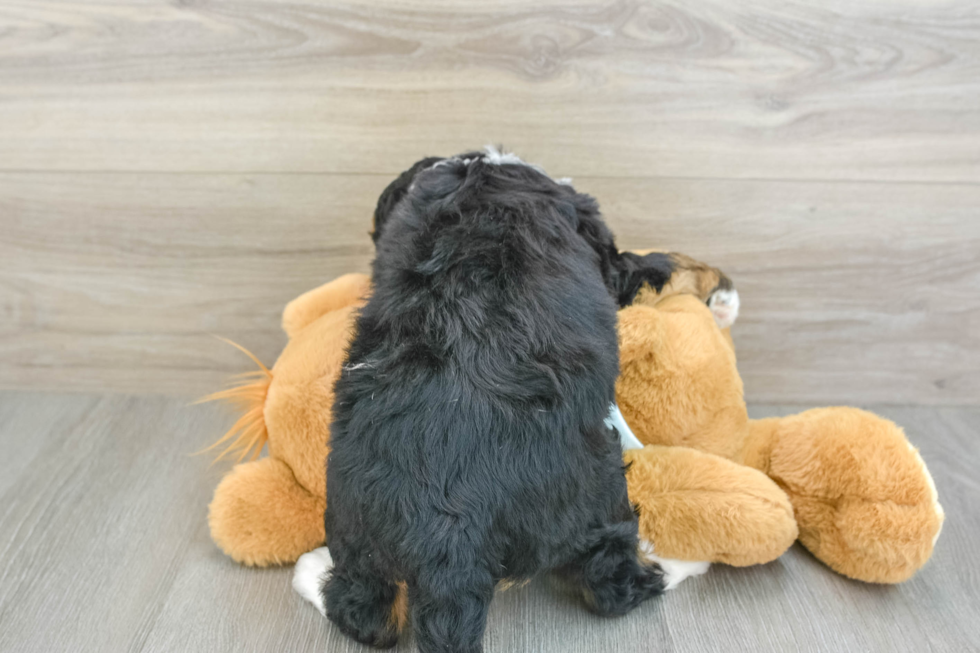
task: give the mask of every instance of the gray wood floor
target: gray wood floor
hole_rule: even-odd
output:
[[[368,651],[350,642],[290,591],[290,569],[253,570],[239,567],[223,556],[209,540],[205,517],[211,491],[226,468],[190,454],[223,430],[229,417],[217,406],[191,407],[176,398],[6,392],[0,400],[0,651]],[[744,569],[717,567],[620,620],[604,620],[588,614],[564,589],[548,578],[499,595],[493,605],[485,643],[488,652],[536,651],[589,652],[612,651],[980,651],[980,569],[974,548],[980,534],[980,486],[976,471],[980,465],[980,408],[876,408],[904,426],[933,472],[949,519],[933,559],[913,580],[896,587],[869,586],[834,575],[797,546],[771,565]],[[796,411],[796,406],[754,406],[755,417]],[[414,650],[407,639],[398,650]]]

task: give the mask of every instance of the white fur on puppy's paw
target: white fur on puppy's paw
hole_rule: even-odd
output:
[[[321,614],[325,616],[325,608],[324,601],[321,591],[324,583],[333,566],[332,558],[327,547],[322,547],[302,555],[296,562],[292,582],[293,589],[303,598],[315,606]]]
[[[705,561],[689,561],[661,558],[655,554],[653,546],[649,541],[641,540],[639,549],[640,557],[646,562],[659,564],[664,573],[663,579],[665,584],[665,590],[671,590],[678,586],[682,581],[690,577],[705,574],[710,567],[710,563]]]
[[[723,329],[730,327],[736,320],[739,314],[740,300],[738,292],[734,289],[728,290],[717,290],[708,298],[708,305],[718,326]]]

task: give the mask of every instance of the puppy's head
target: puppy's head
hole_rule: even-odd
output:
[[[380,196],[375,212],[372,238],[377,245],[393,215],[410,196],[416,213],[429,213],[435,222],[445,222],[469,209],[493,212],[495,203],[504,211],[516,209],[534,213],[533,207],[546,206],[572,224],[578,236],[588,245],[604,282],[610,293],[620,306],[627,306],[645,283],[659,289],[670,275],[669,262],[658,256],[642,257],[618,251],[612,234],[603,220],[596,201],[588,195],[576,192],[568,180],[554,180],[539,167],[525,162],[515,155],[488,146],[484,151],[474,151],[447,158],[429,157],[418,161],[390,184]]]

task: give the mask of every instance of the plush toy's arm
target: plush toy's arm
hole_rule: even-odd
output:
[[[798,536],[792,506],[785,493],[764,474],[720,457],[684,447],[648,445],[642,449],[625,451],[624,460],[628,463],[627,480],[630,499],[639,509],[639,527],[641,539],[661,558],[715,562],[738,566],[744,566],[769,562],[784,553]]]
[[[291,339],[297,332],[324,314],[353,304],[366,297],[370,291],[370,279],[366,274],[352,273],[342,276],[317,288],[306,292],[290,302],[283,312],[282,325],[284,330]]]

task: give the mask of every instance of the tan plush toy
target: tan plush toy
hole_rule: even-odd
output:
[[[627,450],[629,496],[639,507],[643,552],[662,561],[673,583],[707,568],[707,564],[685,565],[676,561],[720,562],[740,566],[767,562],[781,555],[797,537],[819,558],[842,574],[872,582],[896,582],[906,579],[928,559],[943,518],[927,468],[896,425],[869,413],[850,408],[822,409],[779,420],[748,420],[730,335],[718,327],[701,291],[693,286],[691,296],[641,290],[634,304],[620,312],[621,376],[617,385],[618,406],[644,448]],[[255,566],[290,563],[324,542],[325,472],[333,384],[340,372],[355,313],[370,289],[366,275],[347,275],[294,299],[285,309],[282,324],[290,340],[271,371],[263,366],[256,380],[211,396],[242,402],[245,413],[219,443],[254,459],[234,466],[216,489],[209,516],[212,538],[234,560]],[[269,456],[255,459],[265,443]]]
[[[831,568],[847,576],[869,582],[894,583],[906,580],[928,560],[945,518],[927,468],[898,425],[868,412],[846,407],[812,409],[790,417],[748,420],[731,335],[717,327],[707,307],[694,296],[678,295],[663,299],[641,291],[632,306],[619,311],[621,374],[617,384],[617,405],[645,449],[624,454],[633,463],[627,475],[631,499],[641,507],[640,528],[661,557],[718,561],[739,566],[764,561],[765,541],[770,536],[771,553],[781,554],[786,532],[778,516],[785,504],[774,503],[771,512],[739,498],[744,494],[763,501],[747,483],[751,471],[760,470],[789,496],[801,543]],[[728,525],[716,516],[727,511],[744,514],[750,506],[758,529],[752,546],[742,537],[729,540]],[[702,463],[691,457],[686,466],[671,459],[693,450],[705,457]],[[737,470],[723,466],[711,454],[737,464]],[[691,473],[692,480],[676,481],[674,475]],[[688,483],[696,492],[680,492]]]

